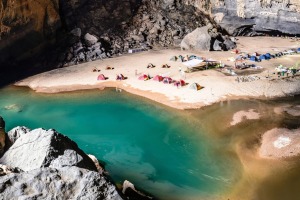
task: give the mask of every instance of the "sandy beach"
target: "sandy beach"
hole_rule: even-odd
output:
[[[102,89],[106,87],[115,87],[150,99],[178,109],[184,109],[197,108],[215,103],[223,100],[252,97],[259,98],[279,97],[283,96],[300,94],[300,77],[279,78],[273,73],[278,65],[293,66],[300,61],[300,54],[292,55],[287,55],[267,61],[258,62],[244,61],[248,64],[254,64],[263,68],[260,70],[251,69],[241,70],[233,70],[238,74],[240,73],[244,75],[251,74],[260,78],[251,82],[236,82],[237,76],[231,76],[217,69],[211,69],[182,74],[179,69],[185,70],[188,68],[180,61],[171,61],[170,57],[181,55],[194,55],[218,61],[230,66],[234,66],[234,62],[228,59],[239,55],[228,52],[206,52],[182,51],[179,49],[166,49],[164,50],[154,50],[133,54],[128,54],[113,58],[85,63],[69,67],[57,69],[27,78],[16,83],[17,86],[27,86],[36,91],[36,92],[51,93],[97,88]],[[252,38],[242,37],[238,39],[238,50],[251,54],[257,52],[262,54],[268,52],[273,53],[298,47],[300,46],[299,41],[287,38],[265,37],[256,37]],[[138,77],[143,74],[149,74],[152,78],[156,75],[168,76],[174,80],[184,79],[188,85],[179,88],[171,84],[165,84],[150,79],[149,81],[138,80]],[[195,82],[204,88],[197,91],[189,88],[189,85]],[[120,81],[116,81],[116,75],[121,73],[128,79]],[[105,80],[97,80],[98,74],[103,74],[109,79]],[[153,68],[147,68],[149,62],[156,66]],[[162,68],[162,64],[168,64],[171,68]],[[110,70],[106,70],[107,65],[114,69]],[[101,71],[93,72],[94,67]]]

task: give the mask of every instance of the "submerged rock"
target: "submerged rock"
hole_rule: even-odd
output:
[[[24,171],[28,171],[39,168],[44,167],[52,166],[58,168],[66,166],[76,166],[95,171],[97,170],[93,162],[82,150],[78,148],[77,144],[71,140],[67,137],[59,133],[54,130],[35,129],[23,135],[19,138],[16,141],[8,150],[3,156],[0,160],[0,163],[13,167],[18,167]]]
[[[8,105],[4,107],[4,109],[13,111],[18,112],[22,112],[22,106],[15,104],[10,104],[12,105]]]
[[[97,172],[87,170],[76,167],[64,167],[59,169],[49,168],[42,168],[20,173],[11,173],[5,176],[0,177],[0,199],[16,199],[16,197],[22,197],[22,199],[89,199],[94,200],[98,199],[109,200],[121,200],[121,198],[116,190],[115,186]]]

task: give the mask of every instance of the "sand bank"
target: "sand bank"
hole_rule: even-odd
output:
[[[230,124],[232,126],[242,122],[245,119],[251,120],[254,119],[259,119],[260,117],[259,113],[254,111],[255,110],[251,109],[247,111],[242,111],[236,112],[233,116],[232,120]]]
[[[257,74],[261,79],[251,82],[242,82],[238,83],[235,76],[228,76],[220,71],[214,69],[182,74],[179,70],[184,70],[187,68],[180,62],[169,61],[172,56],[185,55],[195,55],[216,60],[232,66],[235,64],[227,59],[238,56],[229,52],[207,52],[181,51],[177,49],[170,49],[166,50],[155,50],[134,54],[126,55],[114,58],[86,63],[65,68],[58,69],[33,76],[16,83],[19,86],[27,86],[38,92],[51,93],[87,89],[91,89],[109,87],[118,87],[134,94],[140,95],[150,99],[178,109],[197,108],[230,98],[255,97],[277,97],[289,95],[300,94],[300,77],[284,79],[278,79],[274,76],[272,81],[266,77],[274,72],[274,68],[280,64],[291,66],[295,64],[300,58],[300,54],[296,55],[290,55],[268,61],[264,61],[260,63],[254,63],[264,68]],[[254,38],[239,38],[238,46],[241,51],[250,53],[257,52],[264,53],[269,52],[273,53],[287,49],[300,46],[299,44],[290,39],[276,38],[256,37]],[[198,91],[189,89],[189,85],[178,88],[172,84],[165,84],[152,80],[144,81],[138,80],[139,75],[148,74],[151,76],[159,75],[168,76],[175,80],[183,79],[190,84],[194,82],[198,83],[204,88]],[[121,73],[128,79],[120,81],[115,80],[116,75]],[[96,80],[99,74],[103,74],[109,79],[101,81]],[[157,67],[153,68],[147,68],[148,63],[152,63]],[[169,68],[162,68],[163,63],[172,66]],[[114,68],[113,70],[105,70],[106,66],[110,66]],[[101,72],[93,72],[95,67]]]
[[[276,128],[266,132],[263,136],[261,146],[259,150],[259,155],[264,158],[276,159],[277,158],[285,158],[292,157],[296,156],[300,154],[300,129],[291,130],[283,128]]]
[[[287,113],[290,115],[294,116],[297,117],[295,116],[300,116],[300,105],[293,106],[287,105],[286,106],[278,107],[274,108],[274,112],[277,114],[282,114],[286,112]]]

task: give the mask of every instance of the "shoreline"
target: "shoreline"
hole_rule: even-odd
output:
[[[290,77],[282,79],[277,79],[276,76],[269,79],[265,77],[272,75],[279,63],[288,66],[292,65],[299,62],[300,54],[283,56],[283,57],[257,63],[246,61],[249,64],[256,64],[264,69],[258,72],[251,69],[238,72],[256,76],[260,79],[250,82],[236,82],[236,76],[229,76],[219,70],[214,69],[185,73],[183,77],[179,70],[186,68],[181,62],[170,61],[170,58],[175,55],[189,55],[204,56],[207,58],[212,58],[227,65],[234,65],[234,62],[228,61],[228,58],[238,56],[229,52],[206,52],[182,51],[175,49],[169,49],[167,50],[158,50],[150,51],[134,54],[128,54],[118,57],[90,62],[64,68],[57,69],[30,77],[13,84],[17,86],[26,86],[39,93],[54,93],[74,91],[78,90],[97,89],[101,90],[107,87],[115,88],[119,88],[135,95],[142,96],[149,99],[177,109],[195,109],[226,100],[246,99],[250,98],[263,99],[299,95],[300,93],[300,76]],[[264,41],[264,51],[281,50],[296,46],[297,44],[287,44],[288,39],[259,37],[255,38],[244,38],[239,38],[238,46],[243,47],[247,46],[247,49],[241,48],[243,52],[253,52],[262,41]],[[149,74],[152,78],[156,75],[162,75],[170,77],[174,80],[184,79],[189,85],[178,88],[172,84],[166,84],[151,80],[145,81],[137,79],[141,74]],[[199,84],[203,89],[197,91],[188,88],[194,82]],[[115,80],[116,74],[123,74],[127,79],[120,81]],[[109,79],[97,81],[98,74],[103,74]],[[147,68],[148,63],[152,63],[157,67],[151,68]],[[160,68],[165,64],[171,65],[171,68]],[[113,67],[113,70],[105,70],[107,66]],[[279,46],[275,47],[273,45],[276,40]],[[94,67],[101,72],[93,72]]]

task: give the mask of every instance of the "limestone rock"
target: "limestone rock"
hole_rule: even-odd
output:
[[[60,134],[54,130],[35,129],[17,139],[15,143],[10,147],[0,160],[0,163],[6,165],[13,167],[17,167],[25,171],[29,171],[38,168],[52,166],[57,168],[67,166],[76,166],[90,170],[97,171],[97,170],[93,162],[82,150],[78,148],[77,144],[64,135]]]
[[[98,160],[94,155],[88,154],[88,155],[94,163],[99,173],[102,174],[104,171],[104,169],[100,164]]]
[[[126,179],[123,183],[122,189],[122,193],[128,197],[128,199],[133,200],[146,200],[153,199],[153,197],[148,196],[145,194],[139,191],[135,188],[134,184],[133,184],[127,180]]]
[[[72,30],[71,33],[73,35],[77,37],[81,37],[81,33],[82,33],[80,28],[76,28]]]
[[[235,35],[252,35],[252,32],[256,33],[259,32],[265,32],[271,34],[281,33],[290,34],[300,34],[300,2],[297,0],[283,1],[285,0],[263,0],[259,1],[247,0],[216,0],[212,5],[212,14],[216,16],[223,16],[221,17],[217,17],[216,20],[223,28],[227,30],[229,34],[237,33]],[[245,30],[240,32],[240,29]]]
[[[209,51],[210,49],[211,41],[211,37],[208,32],[208,27],[206,26],[204,27],[198,28],[192,32],[185,36],[181,43],[181,49],[188,50],[192,50],[192,49],[196,50]]]
[[[215,40],[214,44],[213,45],[213,50],[216,51],[221,51],[222,50],[221,45],[223,43],[218,40]]]
[[[84,37],[84,41],[87,46],[91,46],[97,43],[98,39],[97,37],[88,33],[86,33]]]
[[[24,126],[19,126],[17,127],[16,127],[9,131],[7,134],[11,144],[12,145],[18,138],[27,133],[30,132],[30,129]]]
[[[0,164],[0,176],[4,176],[8,174],[14,173],[18,173],[22,172],[22,170],[18,168],[14,168],[4,165]]]
[[[231,39],[227,38],[226,38],[223,43],[225,45],[226,49],[226,50],[230,50],[236,48],[237,47],[235,41],[234,43]]]
[[[122,199],[116,190],[115,186],[97,172],[87,170],[76,167],[64,167],[59,169],[47,168],[36,169],[28,172],[16,173],[11,173],[5,176],[0,177],[0,199],[16,199],[16,197],[22,197],[22,199],[38,199],[36,200],[45,199],[87,199],[120,200]]]

